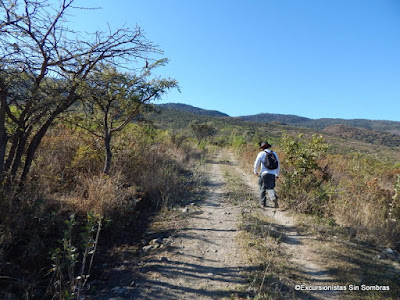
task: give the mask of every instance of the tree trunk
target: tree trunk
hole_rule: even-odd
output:
[[[55,116],[51,116],[40,129],[33,137],[31,141],[27,150],[26,157],[26,158],[23,171],[20,178],[20,186],[24,186],[23,185],[26,180],[36,152],[40,144],[43,137],[46,133],[51,124],[53,123]]]
[[[11,140],[12,143],[7,155],[7,158],[5,162],[4,168],[4,172],[8,172],[10,169],[15,156],[18,144],[18,136],[16,135],[14,135]]]
[[[0,188],[3,184],[4,174],[5,159],[6,147],[8,140],[7,132],[6,130],[5,123],[6,111],[5,113],[6,99],[6,91],[2,88],[1,87],[0,96]]]
[[[16,152],[14,153],[9,153],[10,162],[12,162],[11,175],[10,173],[9,179],[10,184],[15,179],[17,172],[19,169],[22,163],[22,159],[24,155],[27,142],[29,135],[30,137],[31,129],[26,132],[24,130],[20,130],[16,136],[14,137],[16,140]],[[8,166],[8,161],[7,164]]]
[[[111,132],[107,132],[106,131],[104,140],[105,150],[105,161],[103,171],[104,174],[108,174],[110,170],[111,166],[112,155],[111,146],[111,136],[112,138]]]

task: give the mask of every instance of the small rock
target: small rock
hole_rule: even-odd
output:
[[[388,257],[389,258],[393,260],[397,260],[397,253],[396,251],[391,249],[392,248],[387,248],[385,249],[384,249],[382,253]]]
[[[149,242],[149,245],[159,245],[163,244],[163,238],[159,237],[155,239],[154,239]]]
[[[382,259],[382,256],[378,254],[379,255],[375,255],[373,258],[374,261]]]
[[[154,245],[146,245],[148,246],[145,246],[141,249],[145,252],[148,252],[153,249]]]
[[[168,262],[168,258],[164,257],[161,257],[160,260],[162,262]]]
[[[383,250],[384,253],[388,255],[394,255],[394,256],[396,255],[396,251],[391,249],[392,248],[387,248]]]

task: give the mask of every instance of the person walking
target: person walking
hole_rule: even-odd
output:
[[[254,174],[259,177],[258,181],[260,189],[260,204],[262,207],[266,207],[267,198],[267,194],[270,200],[274,202],[274,208],[279,208],[278,202],[278,198],[275,192],[276,180],[279,176],[280,168],[279,159],[277,153],[270,149],[272,146],[267,142],[265,141],[260,143],[260,150],[261,150],[258,154],[254,163]]]

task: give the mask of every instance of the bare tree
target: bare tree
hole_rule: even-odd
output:
[[[69,12],[77,8],[72,6],[75,0],[60,0],[56,6],[47,0],[0,0],[0,130],[0,185],[9,185],[19,177],[19,182],[23,183],[26,179],[36,152],[44,135],[54,121],[58,117],[80,99],[78,89],[100,62],[117,67],[132,67],[132,63],[137,63],[141,60],[150,60],[149,56],[160,51],[145,38],[141,28],[120,28],[114,31],[98,32],[83,38],[77,33],[67,28],[65,22]]]
[[[172,79],[167,78],[153,77],[151,70],[166,63],[165,58],[152,64],[147,63],[145,67],[140,72],[132,73],[122,73],[111,67],[105,66],[99,68],[88,77],[85,84],[82,87],[82,93],[84,101],[79,101],[82,105],[75,124],[104,141],[105,155],[103,173],[108,174],[110,170],[112,155],[111,143],[113,135],[117,132],[125,128],[141,111],[146,106],[154,100],[158,99],[171,88],[177,88],[177,81]]]

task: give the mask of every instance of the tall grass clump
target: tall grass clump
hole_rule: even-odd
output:
[[[352,227],[360,237],[389,246],[398,247],[398,236],[400,235],[399,214],[398,180],[399,176],[390,164],[380,157],[356,153],[337,157],[339,156],[332,156],[328,158],[329,168],[332,175],[332,180],[336,186],[336,197],[333,209],[333,213],[339,224]]]

